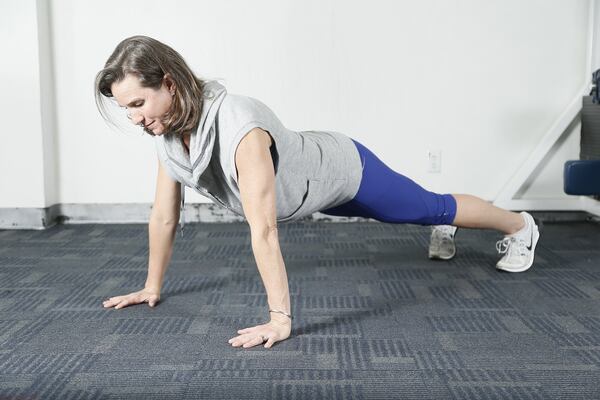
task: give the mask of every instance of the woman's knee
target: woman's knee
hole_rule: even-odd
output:
[[[411,202],[400,204],[396,207],[384,207],[379,209],[375,218],[383,222],[396,223],[404,223],[422,225],[451,225],[455,219],[456,213],[456,202],[452,195],[447,194],[443,195],[431,192],[424,191],[420,196],[415,196]]]

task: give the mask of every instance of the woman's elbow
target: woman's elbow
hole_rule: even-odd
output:
[[[253,243],[259,243],[263,242],[270,243],[274,242],[279,243],[277,223],[274,224],[264,224],[257,226],[251,227],[251,237]]]

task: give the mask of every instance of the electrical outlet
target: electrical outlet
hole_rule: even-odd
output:
[[[431,173],[441,173],[441,150],[437,151],[430,151],[432,150],[428,151],[428,172]]]

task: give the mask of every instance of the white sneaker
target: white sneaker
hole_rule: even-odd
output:
[[[534,259],[534,253],[539,237],[539,230],[532,216],[526,212],[521,212],[526,224],[521,230],[513,234],[504,236],[504,239],[497,242],[496,247],[500,254],[505,254],[497,263],[496,268],[502,270],[510,272],[524,272],[532,266]]]
[[[456,252],[454,237],[458,227],[447,225],[438,225],[432,227],[432,229],[429,247],[429,259],[435,259],[450,260],[455,256]]]

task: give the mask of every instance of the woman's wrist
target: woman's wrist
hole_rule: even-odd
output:
[[[161,289],[162,288],[150,285],[148,285],[146,284],[143,290],[154,294],[160,295]]]
[[[291,313],[281,310],[273,309],[269,309],[269,313],[277,313],[285,316],[289,318],[290,319],[292,319],[292,317]]]
[[[291,325],[292,318],[290,314],[289,313],[279,312],[274,312],[274,310],[269,310],[270,317],[271,321],[282,325]]]
[[[291,326],[291,321],[290,319],[283,316],[280,316],[283,318],[275,317],[271,317],[270,322],[275,324],[283,326],[287,326],[287,327]]]

